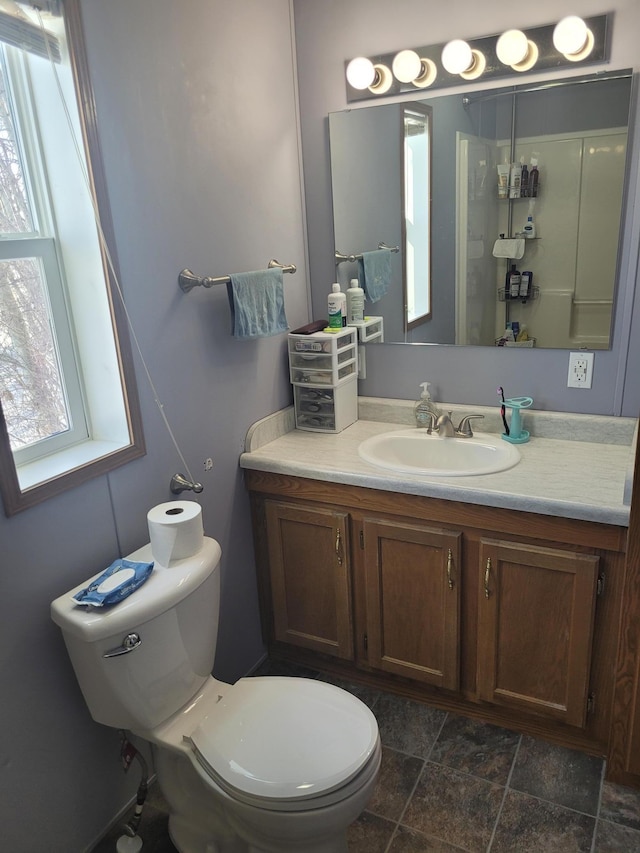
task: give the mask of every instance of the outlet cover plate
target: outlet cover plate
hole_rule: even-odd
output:
[[[569,365],[567,387],[574,388],[590,389],[592,386],[592,380],[594,357],[594,352],[571,352],[569,356]]]

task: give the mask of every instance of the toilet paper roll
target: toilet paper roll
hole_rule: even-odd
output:
[[[169,567],[172,561],[193,556],[202,548],[204,535],[201,506],[193,501],[172,501],[155,506],[148,512],[147,517],[151,548],[154,561],[164,567]]]

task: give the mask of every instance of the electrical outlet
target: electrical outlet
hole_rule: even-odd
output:
[[[569,358],[569,366],[567,387],[590,389],[592,386],[592,380],[594,357],[594,353],[590,352],[571,352]]]

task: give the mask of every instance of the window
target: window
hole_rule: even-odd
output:
[[[77,104],[92,104],[83,54],[77,0],[65,3],[65,22],[58,13],[56,0],[46,4],[55,14],[26,10],[17,16],[0,12],[0,403],[0,479],[6,514],[11,514],[144,453],[138,407],[133,384],[130,353],[115,288],[115,268],[107,266],[99,228],[95,225],[94,207],[99,211],[102,231],[109,241],[110,225],[97,146]],[[77,141],[87,138],[87,152]]]
[[[431,319],[431,151],[432,111],[431,107],[411,103],[402,109],[403,153],[403,206],[404,284],[405,331],[409,331]]]

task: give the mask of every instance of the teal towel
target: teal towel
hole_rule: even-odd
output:
[[[232,334],[236,339],[245,340],[276,335],[288,329],[284,306],[283,272],[281,267],[230,275],[231,281],[227,286],[232,318]]]
[[[362,259],[358,259],[358,275],[361,286],[364,290],[367,299],[372,302],[376,302],[386,294],[391,280],[391,254],[389,250],[384,249],[362,253]]]

